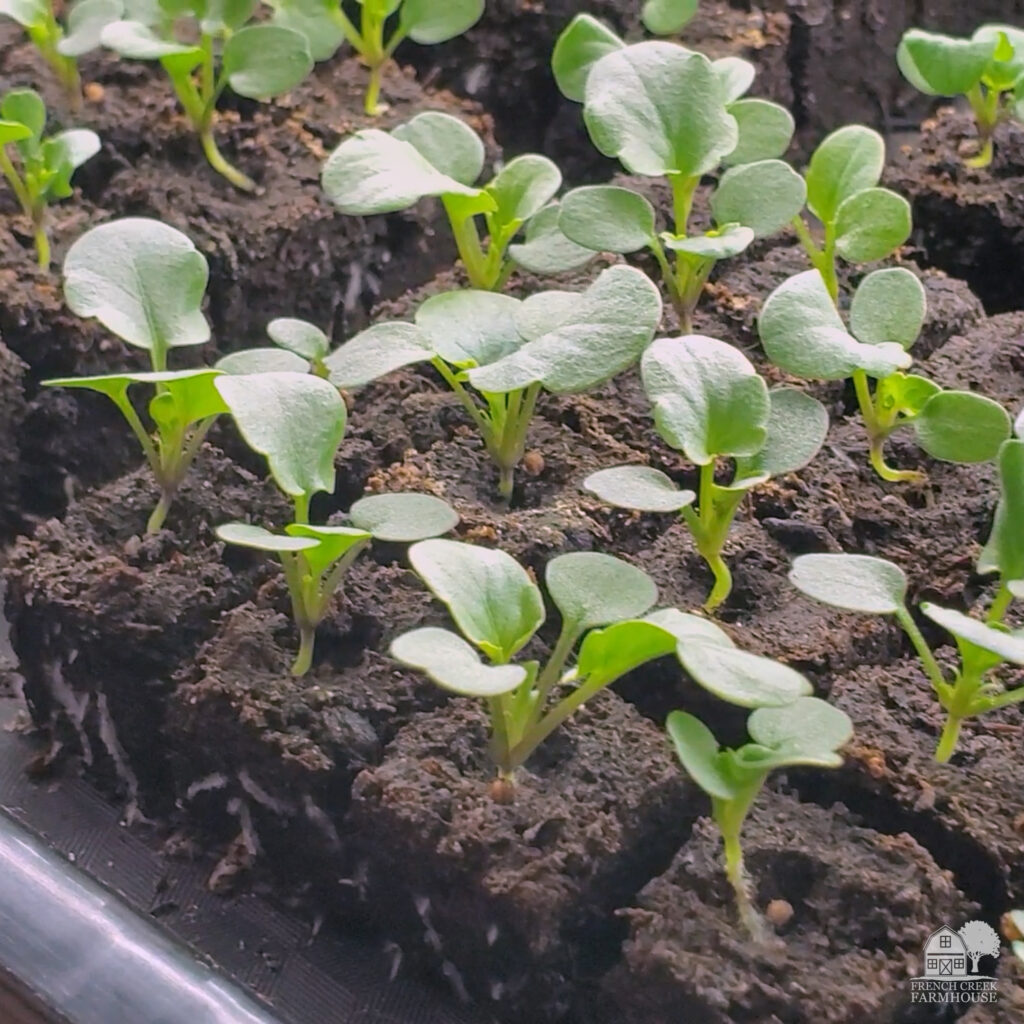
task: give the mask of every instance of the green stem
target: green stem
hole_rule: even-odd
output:
[[[291,668],[291,674],[297,677],[305,675],[312,665],[315,642],[315,628],[309,625],[299,625],[300,643],[299,650]]]
[[[173,492],[163,490],[157,505],[154,508],[148,520],[146,530],[147,534],[152,535],[160,531],[163,527],[166,521],[174,496]]]
[[[871,392],[869,379],[863,370],[854,370],[853,375],[856,396],[869,441],[869,462],[879,477],[889,482],[920,482],[925,478],[923,473],[911,470],[898,470],[888,465],[884,452],[884,445],[893,428],[881,421]]]
[[[549,695],[561,676],[566,662],[571,654],[579,635],[578,630],[564,622],[562,629],[549,658],[538,678],[535,686],[537,697],[534,708],[533,725],[541,717]]]
[[[431,362],[455,394],[479,431],[486,445],[490,446],[495,438],[491,423],[477,405],[456,375],[440,357],[435,357]]]
[[[730,570],[719,554],[712,554],[704,557],[715,578],[715,583],[703,606],[709,612],[718,608],[728,597],[731,592],[733,583]]]
[[[801,215],[797,215],[791,223],[814,268],[818,270],[834,303],[838,302],[839,285],[835,263],[835,248],[834,231],[830,231],[827,225],[825,231],[826,240],[824,247],[819,247],[816,243]]]
[[[211,126],[200,133],[200,140],[203,151],[211,167],[241,191],[254,192],[258,189],[255,182],[225,159],[217,146]]]
[[[365,95],[364,110],[368,116],[375,117],[384,112],[387,108],[380,103],[380,96],[384,63],[372,63],[370,67],[370,73],[368,87]]]
[[[728,531],[742,495],[737,495],[735,501],[720,510],[716,502],[715,465],[712,461],[700,467],[698,507],[696,512],[689,506],[680,511],[693,535],[698,551],[712,572],[715,582],[703,607],[710,612],[720,606],[728,597],[732,589],[731,573],[721,554]]]
[[[983,90],[980,83],[976,83],[966,95],[975,118],[978,135],[979,150],[977,155],[966,160],[965,164],[971,168],[982,169],[990,165],[994,157],[994,133],[999,121],[1000,94],[994,90]]]
[[[34,223],[34,242],[37,254],[37,261],[40,268],[45,271],[48,271],[51,263],[51,250],[49,240],[45,228],[41,222]]]
[[[0,147],[0,169],[10,185],[25,215],[31,218],[33,204],[27,188],[9,156],[5,147]]]
[[[309,522],[310,503],[311,499],[309,493],[304,493],[294,496],[294,501],[295,513],[294,520],[296,524],[307,525]]]
[[[935,753],[935,760],[939,763],[947,763],[955,751],[961,731],[962,719],[954,715],[948,714]]]
[[[516,765],[512,764],[508,722],[506,711],[506,696],[497,696],[489,700],[491,714],[492,730],[492,757],[497,766],[499,776],[504,779],[510,779]]]
[[[471,287],[487,291],[495,290],[501,267],[496,271],[484,253],[474,218],[458,216],[447,201],[443,201],[453,233],[459,255],[465,269]]]
[[[349,43],[361,56],[365,54],[365,42],[356,27],[343,11],[341,5],[341,0],[335,0],[335,4],[329,7],[330,15]]]
[[[1013,595],[1004,581],[1001,581],[1000,586],[986,617],[986,621],[990,624],[996,624],[1001,622],[1013,600]]]
[[[762,785],[765,776],[761,776],[733,798],[728,800],[712,797],[712,816],[723,836],[725,875],[735,894],[738,916],[752,938],[759,940],[764,938],[766,931],[765,925],[751,898],[751,884],[745,868],[741,839],[742,828],[750,808]]]
[[[905,606],[900,606],[895,613],[898,621],[911,641],[936,692],[943,704],[950,699],[952,689],[945,679],[944,674],[926,640],[916,624],[911,614]]]

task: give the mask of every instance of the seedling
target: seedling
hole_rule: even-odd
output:
[[[630,253],[649,248],[655,257],[684,334],[692,333],[694,312],[716,261],[741,254],[757,238],[774,234],[798,216],[807,197],[803,179],[778,157],[789,147],[795,125],[787,110],[765,100],[742,98],[754,79],[753,65],[734,57],[712,62],[702,55],[670,43],[649,42],[625,46],[598,23],[584,18],[572,23],[556,49],[554,68],[565,93],[584,102],[584,118],[594,145],[606,156],[617,158],[630,173],[668,181],[673,195],[672,231],[658,232],[655,210],[645,197],[619,186],[586,186],[564,196],[558,224],[571,241],[596,251]],[[703,176],[717,171],[726,167],[710,200],[714,228],[701,234],[690,233],[695,194]]]
[[[295,318],[278,318],[268,323],[267,332],[275,347],[260,347],[242,350],[223,357],[216,364],[216,368],[235,375],[280,371],[312,374],[326,379],[330,379],[330,369],[327,364],[330,350],[330,341],[324,332],[309,322]]]
[[[161,0],[160,4],[132,9],[129,20],[117,20],[105,26],[100,33],[101,43],[129,59],[159,61],[169,77],[179,101],[199,139],[210,166],[240,190],[256,191],[256,184],[224,158],[215,142],[216,104],[228,86],[238,95],[258,100],[280,95],[297,86],[314,67],[306,36],[293,29],[278,24],[250,23],[256,12],[255,0],[209,5],[203,0]]]
[[[1006,690],[1002,682],[985,678],[995,669],[1008,664],[1024,666],[1024,631],[1010,629],[1002,621],[1012,595],[1013,585],[1000,589],[984,623],[961,612],[926,602],[918,610],[953,636],[961,658],[949,681],[906,605],[907,581],[901,568],[883,559],[863,555],[817,554],[797,557],[789,577],[793,584],[809,597],[833,606],[867,614],[894,615],[913,645],[947,718],[934,756],[939,763],[947,762],[955,750],[964,720],[1024,700],[1024,686]],[[1019,454],[1013,458],[1019,467]]]
[[[344,40],[349,43],[369,69],[370,77],[365,99],[365,113],[374,116],[386,110],[388,106],[380,102],[382,72],[399,44],[407,38],[422,45],[438,44],[461,35],[470,29],[483,15],[485,0],[355,0],[355,4],[347,4],[342,0],[274,0],[275,15],[274,22],[302,32],[307,38],[313,58],[318,61],[330,59]],[[356,6],[361,10],[358,18],[349,15],[345,10]]]
[[[794,216],[792,223],[813,266],[820,272],[833,303],[838,301],[839,290],[837,257],[856,263],[867,263],[884,259],[906,242],[912,229],[911,207],[905,199],[889,189],[879,187],[885,161],[885,142],[878,133],[860,124],[839,129],[827,137],[813,154],[805,176],[808,211],[821,223],[824,238],[819,246],[802,215]]]
[[[721,699],[745,707],[787,704],[811,690],[806,680],[792,668],[737,649],[727,635],[708,620],[671,609],[648,613],[657,598],[656,586],[646,573],[613,556],[595,553],[573,553],[554,558],[544,570],[548,596],[562,617],[558,639],[545,663],[516,658],[547,618],[541,591],[521,565],[504,552],[446,540],[428,540],[413,546],[409,553],[412,566],[439,600],[446,605],[461,635],[443,628],[426,627],[402,635],[393,642],[390,653],[399,661],[421,671],[450,693],[487,700],[491,719],[491,755],[507,794],[518,766],[523,765],[537,747],[585,702],[629,672],[654,659],[675,653],[692,679]],[[566,668],[579,643],[575,666]]]
[[[375,539],[403,543],[439,535],[455,527],[459,517],[445,501],[423,494],[386,494],[363,498],[350,507],[348,526],[316,526],[309,523],[310,501],[319,492],[333,493],[335,482],[334,461],[346,427],[346,406],[337,389],[316,376],[287,372],[270,372],[243,377],[219,376],[214,385],[248,445],[267,458],[270,473],[282,491],[294,501],[294,518],[281,534],[241,521],[218,526],[217,533],[224,542],[277,554],[281,562],[301,643],[291,673],[303,676],[312,666],[316,629],[324,619],[355,558]]]
[[[1004,25],[986,25],[979,28],[970,39],[952,37],[911,28],[903,37],[896,56],[900,69],[909,82],[923,93],[933,96],[964,96],[970,104],[975,120],[978,138],[977,153],[965,161],[969,167],[982,168],[990,165],[994,155],[994,134],[999,124],[1013,117],[1021,118],[1024,100],[1024,31]]]
[[[699,0],[645,0],[641,13],[641,18],[644,25],[652,34],[665,36],[674,34],[682,30],[697,14],[699,7]]]
[[[45,220],[49,203],[72,196],[70,180],[75,170],[99,151],[101,142],[94,132],[83,129],[70,130],[44,137],[46,110],[42,98],[32,89],[21,89],[8,92],[0,103],[0,168],[11,187],[25,215],[32,225],[38,264],[44,271],[50,267],[51,255]],[[12,143],[18,159],[17,166],[8,147]]]
[[[898,428],[911,427],[920,446],[934,459],[962,463],[978,463],[993,460],[1010,433],[1010,418],[1000,404],[970,391],[944,390],[924,377],[903,372],[912,362],[909,350],[919,335],[926,313],[926,293],[917,278],[905,268],[888,268],[865,276],[851,302],[848,331],[821,277],[815,270],[799,274],[784,282],[766,301],[759,320],[760,337],[767,356],[784,371],[805,379],[852,380],[868,437],[871,464],[881,478],[888,481],[922,481],[925,475],[918,471],[893,469],[885,460],[884,443]]]
[[[734,346],[702,335],[657,340],[645,352],[641,363],[645,390],[653,405],[656,428],[666,442],[700,468],[699,499],[692,490],[680,490],[666,474],[645,466],[622,466],[597,472],[586,479],[583,487],[614,506],[648,512],[680,512],[694,539],[698,550],[714,574],[715,583],[704,607],[710,611],[720,605],[731,592],[732,578],[721,553],[737,511],[745,495],[772,478],[805,466],[820,449],[828,430],[828,415],[820,402],[788,386],[770,389],[749,362]],[[734,459],[732,481],[724,486],[715,482],[716,468],[721,459]]]
[[[767,930],[753,903],[750,883],[744,864],[741,841],[742,827],[769,774],[775,769],[806,766],[834,769],[842,765],[840,750],[853,735],[852,723],[844,712],[813,696],[802,696],[786,706],[756,708],[748,719],[747,729],[752,741],[736,749],[722,749],[709,728],[693,715],[680,711],[672,712],[667,719],[667,730],[684,770],[711,798],[712,818],[723,836],[726,877],[734,890],[740,919],[754,938],[761,938]]]
[[[584,293],[553,291],[537,293],[522,301],[506,295],[470,290],[440,294],[427,300],[416,313],[415,324],[395,322],[377,324],[338,348],[325,361],[331,382],[341,388],[354,389],[405,365],[429,360],[455,393],[478,430],[499,472],[499,494],[507,500],[512,496],[515,469],[524,453],[528,430],[540,393],[571,394],[587,391],[633,365],[650,342],[662,314],[658,290],[642,272],[626,266],[607,268]]]
[[[331,202],[345,214],[361,216],[403,211],[425,197],[439,197],[446,213],[471,287],[482,290],[501,290],[516,266],[541,274],[552,274],[580,267],[593,257],[590,251],[568,241],[557,229],[558,207],[553,201],[562,183],[561,172],[552,161],[535,153],[520,156],[507,163],[487,185],[477,186],[485,161],[485,147],[479,136],[461,120],[438,112],[424,112],[389,133],[376,129],[360,130],[341,143],[329,157],[322,171],[322,186]],[[486,228],[486,246],[480,233],[477,217],[482,217]],[[525,240],[515,245],[512,240],[525,229]]]
[[[170,349],[203,344],[211,337],[208,324],[200,309],[208,278],[207,261],[184,234],[158,221],[130,217],[93,228],[72,245],[64,261],[64,291],[67,304],[78,316],[95,318],[126,344],[149,351],[151,371],[47,380],[44,385],[91,389],[109,397],[123,414],[141,446],[160,489],[160,498],[149,519],[147,533],[161,530],[176,493],[217,416],[226,409],[213,383],[220,371],[209,369],[168,371],[168,356]],[[155,393],[147,407],[155,432],[151,437],[130,399],[129,391],[138,384],[150,385]]]

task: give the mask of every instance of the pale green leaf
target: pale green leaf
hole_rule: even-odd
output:
[[[595,63],[610,52],[624,48],[625,44],[618,36],[603,24],[588,14],[578,14],[558,37],[552,55],[552,68],[557,85],[565,97],[576,102],[583,102],[587,76]]]
[[[236,522],[217,526],[215,532],[220,539],[227,543],[268,552],[281,553],[293,553],[317,548],[318,541],[312,538],[273,533],[259,526]]]
[[[811,211],[822,223],[829,224],[834,222],[840,207],[845,200],[859,192],[878,185],[884,165],[885,143],[881,136],[872,129],[859,125],[851,125],[839,129],[827,137],[813,154],[806,176],[808,191],[808,205]]]
[[[1011,421],[1003,407],[994,401],[978,394],[961,391],[941,391],[928,400],[912,423],[919,444],[931,457],[944,461],[963,463],[981,463],[995,459],[1003,442],[1011,437]]]
[[[994,627],[955,610],[945,608],[926,602],[921,605],[921,612],[960,640],[966,641],[973,646],[996,655],[1005,661],[1019,665],[1024,665],[1024,638]]]
[[[593,552],[576,552],[555,557],[546,565],[545,582],[549,596],[562,615],[563,627],[580,635],[587,630],[643,615],[657,601],[657,589],[653,580],[642,570],[614,556]]]
[[[301,33],[306,39],[311,56],[315,62],[325,61],[333,57],[345,40],[344,32],[331,15],[328,7],[324,0],[276,0],[272,4],[274,11],[272,23]]]
[[[524,242],[511,245],[508,250],[509,255],[516,264],[533,273],[547,275],[563,273],[582,267],[593,258],[593,252],[590,248],[582,246],[567,237],[560,227],[561,205],[556,202],[550,204],[530,219],[526,226]]]
[[[34,89],[13,89],[6,93],[0,103],[0,115],[7,121],[19,123],[27,127],[35,140],[41,139],[46,123],[46,108],[42,98]]]
[[[541,211],[556,195],[562,183],[561,173],[556,165],[546,157],[534,154],[527,154],[514,159],[504,166],[487,188],[496,205],[493,217],[498,225],[520,225]]]
[[[650,246],[656,237],[655,210],[648,200],[632,190],[616,186],[585,186],[568,192],[562,199],[559,224],[563,232],[573,241],[594,251],[629,253]]]
[[[725,173],[711,199],[711,208],[717,224],[740,224],[752,229],[755,237],[766,237],[780,230],[791,222],[801,211],[806,199],[806,186],[803,178],[784,162],[777,160],[764,160],[733,168]]]
[[[202,57],[202,52],[198,47],[179,43],[158,35],[153,29],[139,21],[117,20],[106,24],[100,31],[100,41],[102,45],[114,50],[122,56],[132,59],[149,60],[159,60],[169,57],[193,58],[196,64]]]
[[[716,260],[731,258],[745,251],[755,239],[755,233],[751,228],[735,224],[729,224],[700,236],[678,237],[665,232],[660,236],[665,247],[673,251],[688,253],[702,258]]]
[[[737,458],[733,486],[739,485],[744,481],[776,477],[799,470],[811,462],[823,445],[829,429],[829,418],[825,406],[809,395],[792,387],[777,387],[769,392],[770,405],[765,442],[760,450],[751,456]]]
[[[521,304],[519,300],[507,295],[477,290],[443,292],[426,300],[416,313],[416,324],[432,351],[453,367],[488,366],[517,351],[524,342],[516,328],[516,316]]]
[[[447,502],[431,495],[416,493],[388,493],[363,497],[351,506],[349,517],[355,526],[370,533],[377,540],[407,543],[438,536],[451,530],[459,523],[459,516]]]
[[[263,347],[243,350],[224,356],[215,364],[216,368],[228,374],[247,375],[258,373],[279,372],[306,373],[310,372],[310,364],[308,360],[292,352],[278,348]]]
[[[317,542],[315,547],[304,550],[303,554],[309,574],[314,577],[320,577],[329,570],[341,559],[346,556],[351,560],[373,540],[371,534],[366,531],[349,527],[333,526],[316,526],[307,524],[293,523],[284,527],[288,537],[312,539]]]
[[[912,230],[911,208],[906,199],[887,189],[869,188],[854,194],[841,203],[836,216],[836,250],[846,260],[862,263],[883,259],[906,242]]]
[[[799,697],[813,692],[810,683],[797,671],[779,662],[735,648],[698,640],[683,639],[678,642],[677,654],[681,663],[689,675],[708,692],[729,703],[748,708],[786,705]]]
[[[482,662],[476,651],[460,637],[447,630],[433,627],[424,627],[399,636],[391,644],[390,653],[397,661],[422,671],[443,688],[465,697],[492,698],[511,692],[525,681],[527,673],[523,667],[514,665],[488,665]]]
[[[711,731],[693,715],[680,711],[673,711],[667,718],[667,730],[678,758],[685,771],[701,789],[711,797],[726,801],[736,799],[739,795],[737,788],[722,770],[719,744]]]
[[[994,41],[982,39],[967,40],[910,28],[903,36],[897,52],[897,62],[902,73],[919,91],[935,96],[955,96],[965,94],[978,83],[995,49]]]
[[[851,303],[850,314],[850,329],[859,341],[870,344],[896,343],[909,350],[919,336],[927,313],[927,299],[925,289],[916,275],[904,268],[889,268],[870,273],[859,285]]]
[[[482,173],[486,156],[484,144],[479,135],[465,122],[453,116],[435,111],[429,111],[420,114],[391,131],[393,137],[411,144],[433,168],[466,186],[473,186]]]
[[[904,608],[907,590],[906,576],[898,566],[886,560],[869,556],[844,554],[810,554],[797,557],[789,576],[791,583],[804,594],[820,602],[844,609],[870,614],[893,614]]]
[[[404,0],[400,9],[400,28],[414,41],[423,45],[432,45],[444,42],[461,35],[478,22],[484,12],[485,0]]]
[[[276,345],[309,361],[322,360],[329,352],[330,342],[325,333],[313,324],[297,318],[276,318],[267,325],[267,334]]]
[[[838,767],[843,761],[837,753],[853,736],[853,726],[848,714],[816,697],[805,696],[784,707],[758,708],[748,719],[747,730],[755,742],[772,751],[770,757],[758,758],[759,764],[775,767],[803,765],[825,767]]]
[[[8,17],[26,28],[44,24],[48,17],[48,8],[45,0],[0,0],[0,15]]]
[[[336,388],[349,389],[360,387],[401,367],[433,359],[434,351],[426,337],[415,325],[397,321],[379,323],[361,332],[335,350],[323,360],[330,381]]]
[[[657,513],[676,512],[696,501],[695,492],[688,490],[681,490],[667,475],[653,468],[641,466],[621,466],[599,471],[587,477],[583,483],[584,489],[606,502],[617,507]]]
[[[248,25],[229,36],[224,48],[222,58],[224,72],[233,91],[248,98],[265,99],[285,93],[299,85],[313,69],[314,64],[306,37],[297,31],[278,24]]]
[[[1024,440],[1015,439],[1004,442],[998,454],[1000,493],[992,529],[978,562],[978,571],[983,574],[999,572],[1004,582],[1024,579]]]
[[[641,14],[642,21],[647,29],[655,35],[672,35],[678,32],[693,19],[699,9],[699,0],[645,0]]]
[[[644,664],[657,658],[674,654],[677,641],[673,634],[649,620],[628,620],[618,622],[603,629],[592,630],[586,634],[581,645],[576,667],[576,677],[589,688],[608,685]]]
[[[780,157],[788,149],[795,130],[795,122],[790,112],[778,104],[761,99],[752,98],[739,100],[729,105],[729,113],[738,121],[739,141],[734,150],[724,158],[724,163],[731,166],[747,164]]]
[[[723,101],[730,107],[743,97],[753,84],[756,76],[756,68],[751,62],[737,56],[731,56],[718,59],[712,62],[712,66],[719,84]]]

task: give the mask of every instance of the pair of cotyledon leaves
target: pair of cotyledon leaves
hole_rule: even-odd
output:
[[[919,90],[929,95],[944,96],[965,95],[980,84],[998,93],[1016,91],[1024,75],[1024,31],[1007,25],[991,24],[979,27],[971,38],[957,38],[912,28],[903,36],[897,54],[897,61],[904,76]]]
[[[657,288],[641,271],[623,265],[604,270],[584,292],[548,291],[520,300],[507,295],[471,290],[444,293],[426,300],[418,309],[414,322],[385,322],[369,328],[329,354],[325,354],[326,337],[300,321],[274,322],[274,339],[290,348],[290,354],[268,349],[241,352],[218,365],[233,372],[255,372],[285,365],[281,359],[292,359],[286,368],[301,369],[317,344],[315,358],[320,359],[332,384],[342,388],[356,388],[403,366],[438,358],[461,371],[460,376],[480,393],[510,393],[537,383],[553,393],[579,393],[599,384],[632,365],[652,339],[661,317],[661,300]]]
[[[811,691],[806,679],[788,666],[737,649],[725,632],[706,619],[671,609],[649,612],[658,597],[655,585],[646,573],[613,556],[596,553],[575,553],[556,557],[546,567],[545,582],[548,595],[561,614],[563,631],[582,641],[571,678],[594,691],[652,659],[675,652],[693,679],[718,697],[740,706],[755,707],[789,703]],[[447,540],[430,540],[414,545],[408,554],[414,569],[447,608],[462,635],[432,627],[415,630],[396,639],[391,648],[395,658],[427,673],[438,685],[464,696],[495,697],[511,692],[527,680],[527,668],[510,663],[543,624],[547,615],[541,590],[522,566],[505,552]]]
[[[342,142],[325,163],[321,183],[329,199],[345,214],[366,215],[400,211],[427,197],[441,197],[452,218],[460,221],[479,214],[490,217],[493,244],[506,244],[525,226],[525,240],[509,249],[510,256],[523,267],[536,273],[555,273],[580,267],[592,257],[592,252],[571,242],[558,229],[558,204],[553,200],[562,184],[561,172],[549,158],[529,153],[509,161],[487,185],[477,185],[486,161],[485,146],[475,131],[459,119],[439,112],[426,112],[389,132],[376,129],[361,130]]]
[[[967,463],[991,460],[1010,433],[1010,418],[998,403],[971,392],[945,391],[924,377],[900,372],[912,363],[909,351],[921,331],[926,313],[926,297],[919,279],[905,268],[891,268],[872,272],[860,284],[851,302],[848,331],[830,297],[819,273],[813,270],[791,277],[770,295],[762,310],[759,322],[760,339],[769,358],[783,370],[806,379],[842,380],[859,371],[878,380],[880,402],[886,410],[897,410],[911,424],[922,448],[936,459]]]
[[[745,491],[767,480],[803,467],[814,457],[824,441],[829,425],[827,412],[817,400],[788,386],[770,389],[743,354],[727,343],[698,334],[684,337],[659,339],[645,351],[641,364],[643,383],[654,408],[655,425],[663,438],[695,464],[704,466],[724,457],[735,459],[734,479],[727,490]],[[586,489],[614,505],[653,512],[677,511],[696,500],[693,491],[680,491],[667,475],[649,467],[625,466],[599,471],[586,479]]]
[[[31,192],[44,202],[69,197],[72,193],[70,181],[75,170],[100,150],[100,140],[94,132],[84,129],[67,130],[48,137],[44,136],[46,121],[45,101],[32,89],[17,89],[7,93],[0,104],[0,145],[15,144],[22,162],[22,171]]]
[[[872,556],[840,554],[814,554],[797,557],[789,576],[791,582],[804,594],[823,603],[848,610],[875,615],[908,615],[906,604],[908,583],[904,572],[894,563]],[[984,655],[992,655],[999,660],[1024,665],[1024,630],[1009,631],[984,623],[958,611],[925,602],[920,607],[921,612],[954,636],[964,657],[986,660]]]

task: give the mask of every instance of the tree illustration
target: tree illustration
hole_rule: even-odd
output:
[[[966,946],[972,962],[972,971],[978,974],[980,958],[984,956],[998,957],[1000,953],[1000,938],[996,931],[984,921],[974,920],[968,922],[958,931]]]

